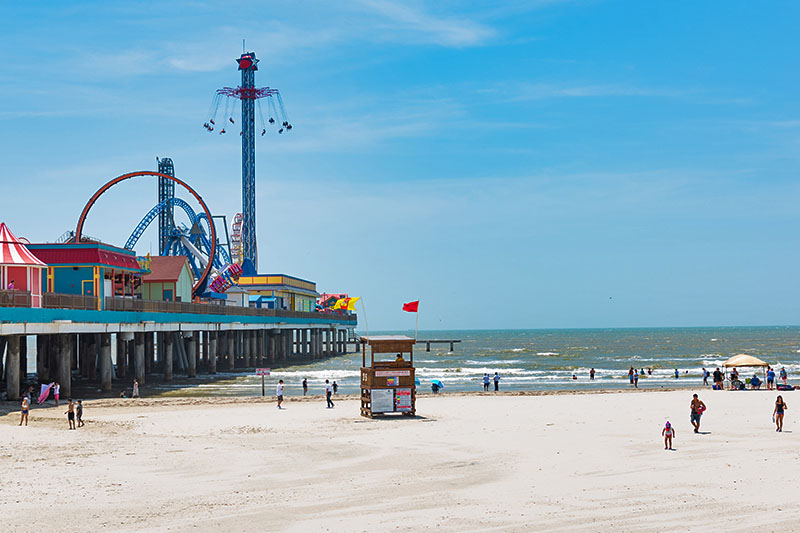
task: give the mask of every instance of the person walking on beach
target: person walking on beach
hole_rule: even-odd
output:
[[[75,424],[75,416],[73,400],[70,397],[68,400],[68,410],[64,413],[67,414],[69,425],[69,429],[72,430],[76,429]]]
[[[82,419],[83,411],[82,400],[78,400],[77,403],[76,409],[77,421],[77,427],[81,427],[85,425]]]
[[[633,383],[635,388],[638,388],[639,373],[638,370],[635,370],[634,372],[633,379]]]
[[[483,385],[484,391],[488,392],[489,390],[490,378],[488,374],[489,373],[485,373],[483,377]]]
[[[631,366],[628,372],[629,383],[632,385],[633,385],[633,377],[634,371],[632,366]]]
[[[131,398],[139,398],[139,385],[138,380],[134,379],[133,384],[132,394]]]
[[[30,401],[27,397],[23,397],[21,405],[21,417],[19,425],[22,426],[24,421],[26,427],[28,424],[28,415],[30,407]]]
[[[679,372],[677,368],[675,368],[674,371],[674,378],[677,379],[679,378]]]
[[[589,372],[590,380],[594,380],[595,378],[595,369],[592,367]]]
[[[308,389],[308,385],[307,380],[305,377],[302,382],[303,394],[304,396],[307,395]]]
[[[494,380],[494,390],[495,392],[499,391],[499,386],[500,376],[499,378],[498,372],[495,372],[493,380]]]
[[[775,374],[774,370],[772,368],[768,366],[767,375],[767,390],[772,390],[774,386]]]
[[[337,394],[338,392],[338,385],[336,381],[334,380],[332,384],[333,394]]]
[[[780,378],[785,386],[786,384],[787,386],[787,378],[788,376],[785,367],[782,367],[779,373]]]
[[[724,378],[722,373],[719,368],[720,367],[717,367],[713,374],[713,379],[714,385],[717,389],[718,390],[723,390],[723,382]]]
[[[282,409],[281,404],[282,406],[283,398],[284,384],[283,380],[279,380],[279,381],[276,388],[277,404],[277,409]]]
[[[332,397],[332,393],[333,391],[332,386],[326,378],[325,382],[326,390],[326,394],[327,408],[332,408],[334,407],[334,403],[331,398]]]
[[[773,419],[776,424],[776,432],[782,432],[784,413],[784,411],[788,408],[786,404],[783,400],[781,394],[777,398],[773,414]]]
[[[55,406],[59,406],[60,385],[59,382],[55,382],[53,389],[55,401]]]
[[[691,410],[690,417],[691,422],[694,427],[694,433],[699,433],[700,425],[700,420],[703,413],[706,409],[705,403],[699,399],[697,394],[694,394],[690,406]]]
[[[708,381],[709,373],[703,366],[702,370],[703,378],[703,385],[706,386],[708,385]]]
[[[671,426],[670,422],[667,420],[665,427],[662,431],[662,435],[664,438],[665,450],[672,450],[672,440],[675,435],[675,430]]]

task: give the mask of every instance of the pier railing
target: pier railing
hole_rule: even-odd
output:
[[[52,293],[43,293],[42,307],[47,308],[78,309],[85,310],[92,310],[97,309],[97,299],[92,296],[70,294]]]
[[[178,313],[206,314],[232,316],[265,316],[295,318],[323,318],[346,322],[356,321],[355,315],[338,315],[319,313],[257,308],[221,305],[217,304],[200,304],[184,302],[172,302],[124,298],[106,297],[104,310],[114,311],[153,312]]]
[[[11,290],[0,290],[0,307],[31,307],[31,293],[28,291],[9,289]]]
[[[277,317],[308,319],[322,319],[344,322],[356,322],[356,316],[325,313],[281,310],[183,302],[170,302],[114,297],[107,297],[104,301],[104,310],[111,311],[144,312],[190,314],[222,315],[226,316]],[[98,299],[93,296],[53,293],[44,293],[42,299],[42,307],[57,309],[98,310]],[[13,290],[0,290],[0,307],[31,307],[31,295],[29,291]]]

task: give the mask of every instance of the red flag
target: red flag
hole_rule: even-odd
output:
[[[418,312],[419,300],[403,304],[403,310],[407,312]]]

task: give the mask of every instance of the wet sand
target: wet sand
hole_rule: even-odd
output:
[[[770,417],[776,393],[761,391],[739,393],[699,391],[709,408],[703,418],[702,435],[692,434],[688,418],[690,391],[569,394],[444,395],[419,397],[418,418],[368,420],[358,416],[358,400],[339,398],[335,409],[325,409],[322,397],[290,398],[280,412],[271,398],[167,398],[132,400],[104,399],[84,402],[86,427],[69,432],[63,406],[33,409],[28,427],[18,427],[18,411],[0,417],[0,517],[3,531],[94,531],[98,530],[205,531],[375,531],[435,528],[443,531],[622,530],[794,529],[799,518],[793,483],[800,473],[800,458],[792,422],[793,393],[783,394],[789,406],[784,434],[776,433]],[[664,451],[660,433],[667,418],[676,428],[675,452]]]

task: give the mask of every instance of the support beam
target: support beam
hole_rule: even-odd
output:
[[[187,351],[188,366],[187,373],[189,378],[196,377],[197,359],[197,332],[192,332],[188,338],[186,343]]]
[[[116,354],[116,367],[118,379],[124,379],[127,374],[127,342],[123,340],[121,334],[116,334],[116,343],[117,347]]]
[[[6,388],[8,400],[20,400],[20,336],[16,335],[12,335],[7,338],[8,349],[7,352],[5,369],[6,371]]]
[[[163,372],[164,350],[164,334],[165,333],[161,332],[156,333],[155,350],[157,355],[156,362],[154,365],[154,372],[157,367],[159,371]]]
[[[202,351],[201,364],[203,369],[208,373],[210,342],[210,331],[201,332],[202,340]]]
[[[134,333],[134,374],[135,378],[138,382],[140,387],[145,384],[145,348],[144,333]]]
[[[68,399],[71,395],[71,383],[73,344],[73,339],[74,335],[66,334],[58,334],[59,354],[58,376],[57,380],[60,385],[60,396]]]
[[[111,348],[111,334],[99,334],[100,338],[100,355],[99,359],[100,373],[100,384],[102,392],[107,392],[112,390],[112,371]]]
[[[216,374],[217,359],[218,349],[217,344],[218,332],[209,332],[209,349],[207,359],[207,371],[211,374]]]
[[[6,337],[0,337],[0,379],[1,381],[4,375],[3,371],[4,365],[4,358],[5,350],[7,343]]]
[[[100,343],[99,334],[94,333],[90,334],[89,343],[89,351],[90,353],[88,374],[91,381],[98,381],[98,371],[99,357]]]
[[[20,391],[27,391],[27,336],[20,336],[20,346],[19,369],[19,379]]]
[[[164,381],[172,381],[173,377],[173,361],[174,357],[173,336],[171,332],[165,332],[163,335],[162,346],[163,344],[163,355],[160,354],[159,357],[163,362]]]
[[[154,369],[155,350],[155,346],[154,333],[148,332],[144,333],[145,337],[145,359],[144,370],[145,374],[152,373]]]
[[[236,332],[232,331],[229,331],[224,333],[225,343],[225,353],[227,357],[227,368],[231,371],[235,369],[235,342]]]
[[[267,337],[267,356],[270,363],[274,363],[276,359],[275,331],[269,330],[265,332]]]
[[[243,368],[249,368],[251,365],[251,344],[250,339],[251,331],[242,331],[242,342],[243,364]]]
[[[257,348],[257,331],[249,331],[250,357],[250,362],[252,367],[257,366],[258,353]]]

